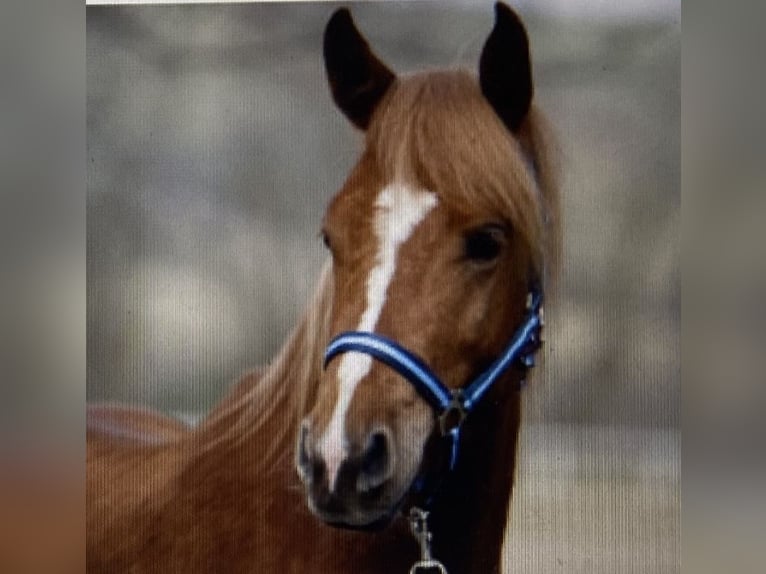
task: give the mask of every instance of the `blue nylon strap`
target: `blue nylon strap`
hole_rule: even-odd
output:
[[[332,340],[326,349],[324,361],[325,367],[338,354],[351,351],[364,353],[370,355],[379,360],[393,369],[414,385],[416,389],[431,406],[440,413],[448,408],[452,400],[452,392],[432,372],[422,360],[393,341],[375,333],[363,332],[347,332],[341,334]]]
[[[468,385],[463,392],[464,398],[464,409],[468,412],[480,401],[492,385],[515,361],[520,360],[522,365],[527,368],[534,366],[534,354],[540,346],[540,331],[542,324],[540,313],[542,300],[542,294],[538,291],[533,291],[529,294],[532,298],[529,306],[529,310],[522,324],[517,330],[505,350],[496,361]]]
[[[394,341],[378,334],[367,332],[345,332],[332,339],[325,352],[324,364],[325,368],[336,355],[347,352],[359,352],[370,355],[393,369],[411,383],[422,397],[434,408],[439,416],[451,409],[458,408],[464,416],[470,412],[491,387],[514,362],[520,361],[521,366],[529,368],[534,365],[534,353],[539,348],[540,340],[542,294],[540,290],[534,289],[529,293],[530,299],[527,314],[502,354],[482,373],[464,388],[454,391],[444,385],[421,359]]]

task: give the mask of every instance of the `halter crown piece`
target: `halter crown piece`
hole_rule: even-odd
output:
[[[449,471],[454,470],[457,462],[461,428],[464,421],[497,380],[513,365],[523,371],[522,386],[525,382],[526,371],[535,365],[535,354],[542,344],[541,333],[543,324],[542,291],[538,286],[533,286],[527,296],[527,310],[521,325],[515,332],[506,348],[488,368],[465,386],[457,389],[451,389],[444,384],[439,379],[420,358],[390,339],[374,333],[359,331],[344,332],[331,340],[325,352],[324,361],[325,368],[337,355],[347,352],[359,352],[367,354],[387,365],[411,383],[424,400],[428,402],[436,413],[440,432],[449,445]],[[423,481],[415,485],[415,491],[420,490]]]

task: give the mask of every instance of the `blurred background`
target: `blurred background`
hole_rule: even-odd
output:
[[[325,204],[341,185],[360,150],[362,138],[333,106],[325,81],[321,53],[322,28],[337,5],[332,3],[92,7],[87,8],[87,399],[145,404],[194,422],[220,398],[242,370],[269,362],[302,312],[325,255],[317,234]],[[506,572],[610,572],[663,573],[679,571],[680,385],[680,265],[681,65],[680,2],[601,2],[538,0],[512,3],[521,12],[530,34],[537,99],[557,129],[563,157],[565,253],[559,306],[548,315],[545,374],[527,388],[521,460],[506,548]],[[353,16],[377,53],[398,73],[434,67],[474,67],[493,22],[492,2],[354,3]]]

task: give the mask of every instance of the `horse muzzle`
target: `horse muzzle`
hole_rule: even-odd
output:
[[[384,427],[372,431],[358,444],[349,446],[341,460],[329,460],[312,440],[309,425],[304,424],[301,429],[297,449],[297,470],[306,490],[309,508],[320,519],[333,526],[358,529],[379,529],[388,524],[395,513],[397,497],[394,473],[396,458],[396,447],[390,432]]]

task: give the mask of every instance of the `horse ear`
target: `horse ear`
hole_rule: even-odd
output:
[[[533,89],[528,39],[525,28],[518,15],[504,3],[497,2],[495,6],[495,25],[483,48],[480,60],[479,71],[480,86],[484,95],[509,129],[514,132],[519,128],[529,110],[533,94]]]
[[[395,74],[374,55],[367,42],[358,31],[347,8],[341,8],[334,13],[327,25],[324,37],[324,58],[327,75],[334,101],[353,124],[364,130],[369,125],[370,119],[377,105],[395,78]]]

